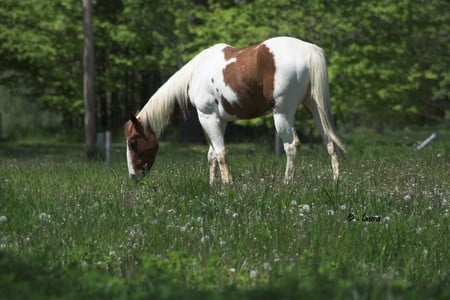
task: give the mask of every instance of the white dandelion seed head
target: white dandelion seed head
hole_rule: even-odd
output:
[[[256,279],[257,275],[257,271],[255,270],[250,270],[249,275],[250,279]]]
[[[39,214],[39,219],[43,221],[50,221],[51,217],[51,215],[44,212],[43,212]]]
[[[300,211],[303,212],[308,213],[310,210],[310,206],[307,204],[303,204],[301,207]]]
[[[0,222],[6,222],[7,221],[7,217],[3,215],[1,216],[0,217]]]

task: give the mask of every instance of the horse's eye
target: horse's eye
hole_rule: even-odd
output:
[[[129,140],[128,144],[131,149],[136,150],[137,148],[137,139],[132,139],[130,140]]]

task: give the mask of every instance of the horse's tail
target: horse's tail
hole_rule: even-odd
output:
[[[312,44],[312,50],[308,62],[310,71],[311,93],[311,97],[317,109],[319,120],[317,120],[318,125],[321,125],[321,131],[324,139],[332,142],[339,149],[337,149],[340,154],[345,154],[345,150],[340,140],[337,136],[331,111],[330,106],[329,85],[327,67],[325,57],[322,49]]]

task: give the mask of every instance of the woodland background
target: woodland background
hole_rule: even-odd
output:
[[[172,74],[202,49],[220,42],[242,47],[257,43],[273,36],[288,35],[318,44],[325,50],[328,61],[332,100],[332,109],[339,126],[349,129],[362,126],[377,128],[400,128],[435,123],[449,123],[450,54],[450,2],[443,0],[356,1],[230,0],[226,1],[200,0],[173,0],[155,1],[133,0],[97,0],[93,2],[94,14],[95,66],[95,96],[98,131],[111,130],[118,135],[129,113],[141,108],[157,88]],[[0,137],[11,138],[40,133],[69,135],[77,137],[83,133],[83,14],[81,1],[67,0],[0,0]],[[271,126],[268,118],[239,123],[247,125]],[[190,125],[183,121],[177,128]]]

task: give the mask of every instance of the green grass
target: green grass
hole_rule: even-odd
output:
[[[8,144],[0,149],[0,296],[8,298],[75,298],[240,299],[309,298],[364,299],[371,298],[444,299],[450,296],[449,230],[450,134],[443,129],[438,140],[417,153],[412,147],[413,143],[427,137],[428,132],[401,132],[379,135],[369,132],[355,133],[347,137],[348,159],[341,161],[342,179],[336,184],[332,182],[330,162],[323,147],[304,145],[298,165],[295,183],[287,186],[282,184],[285,159],[268,153],[266,145],[255,143],[229,145],[230,161],[235,185],[209,187],[205,146],[185,146],[164,142],[150,175],[137,183],[128,180],[123,145],[117,145],[112,166],[83,162],[79,145],[40,145]],[[348,222],[349,214],[355,215],[355,220]],[[363,221],[364,214],[371,222]]]

